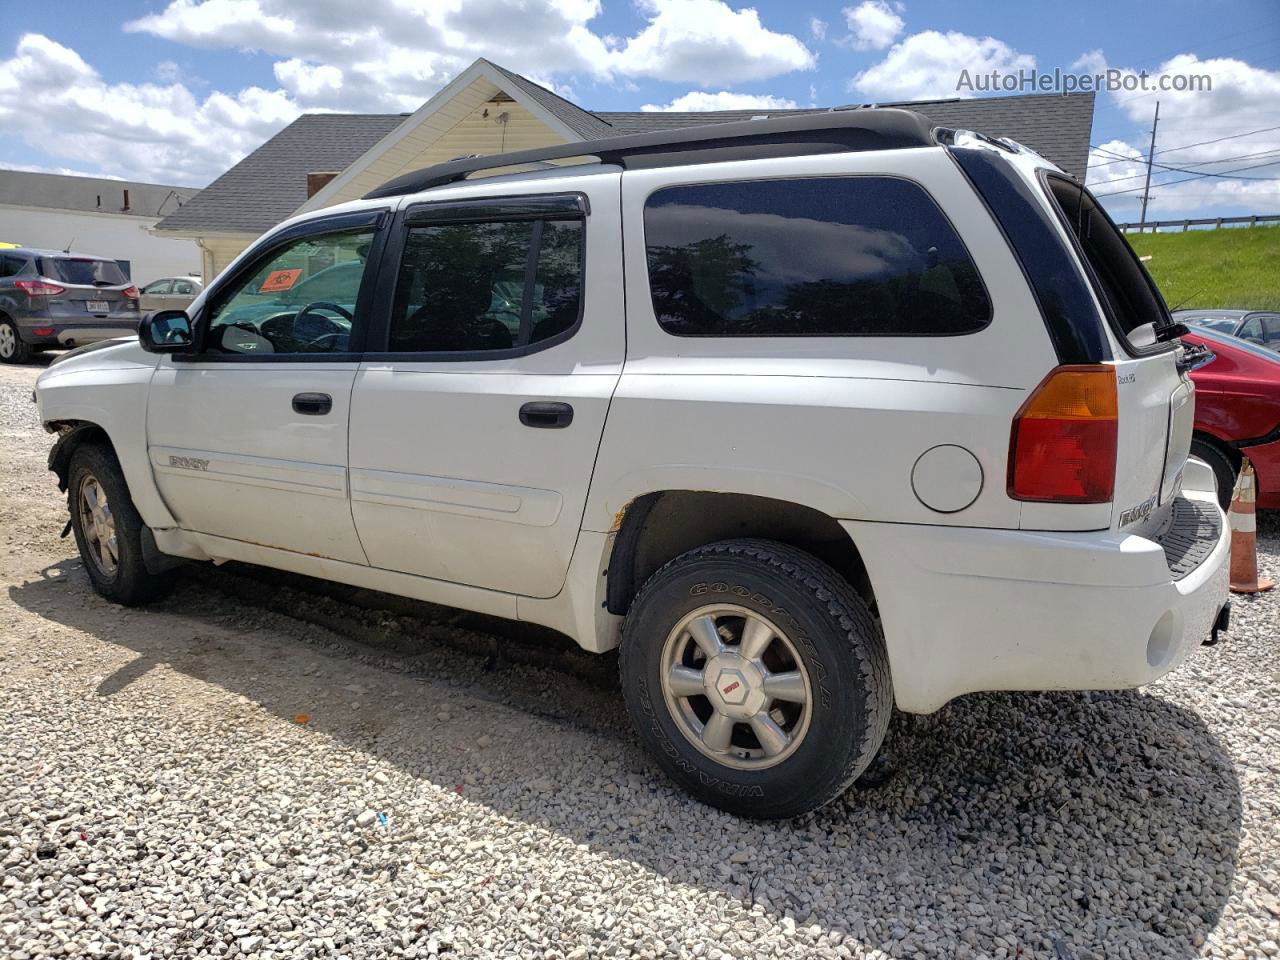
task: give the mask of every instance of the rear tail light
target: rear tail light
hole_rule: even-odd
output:
[[[1009,496],[1015,500],[1075,503],[1103,503],[1112,500],[1116,465],[1118,421],[1117,389],[1114,368],[1103,365],[1059,366],[1036,388],[1014,418],[1011,437],[1008,483]]]
[[[137,299],[139,296],[139,289],[135,286],[132,285],[121,291],[123,297],[129,299]]]
[[[44,327],[40,328],[34,328],[32,331],[33,335],[38,336],[51,336],[54,332],[55,327]]]
[[[14,280],[13,286],[26,292],[32,296],[53,296],[65,293],[66,289],[59,285],[42,280]]]

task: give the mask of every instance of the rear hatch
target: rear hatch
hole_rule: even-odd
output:
[[[106,319],[138,319],[138,293],[117,261],[101,258],[70,255],[63,257],[40,257],[40,274],[63,291],[47,297],[46,308],[49,316],[60,321],[88,321]]]
[[[1118,349],[1112,359],[1116,370],[1118,427],[1115,483],[1110,527],[1146,536],[1164,527],[1181,486],[1182,474],[1190,448],[1194,416],[1194,387],[1185,369],[1185,350],[1176,338],[1177,326],[1155,284],[1115,224],[1087,190],[1061,173],[1040,171],[1041,186],[1067,232]]]

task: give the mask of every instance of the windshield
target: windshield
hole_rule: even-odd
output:
[[[87,285],[120,285],[128,283],[128,279],[117,262],[110,260],[91,258],[56,258],[44,257],[42,261],[42,274],[49,278],[70,284]]]
[[[1235,319],[1206,316],[1186,318],[1184,322],[1200,327],[1228,334],[1234,331],[1239,321]]]

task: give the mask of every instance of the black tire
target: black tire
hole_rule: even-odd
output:
[[[158,575],[149,572],[145,564],[141,538],[144,525],[131,500],[126,482],[115,454],[107,445],[87,442],[75,450],[70,461],[68,495],[72,526],[81,558],[94,590],[106,599],[125,606],[141,605],[164,596],[172,586],[172,570]],[[105,493],[115,533],[115,570],[107,570],[99,560],[91,543],[92,518],[83,511],[81,493],[87,479],[96,480]]]
[[[1217,482],[1219,503],[1224,510],[1229,509],[1237,476],[1237,469],[1227,454],[1214,444],[1198,439],[1192,439],[1190,454],[1206,462],[1214,472]]]
[[[894,703],[885,643],[865,603],[835,570],[803,551],[773,541],[744,539],[715,543],[689,551],[666,564],[649,579],[635,599],[625,621],[619,670],[627,709],[643,741],[666,774],[701,801],[735,814],[763,819],[786,818],[806,813],[837,799],[872,762],[884,738]],[[686,615],[717,602],[744,608],[770,620],[792,643],[813,687],[808,730],[790,755],[765,769],[744,769],[717,762],[692,744],[663,695],[663,648],[667,638]]]
[[[32,353],[30,345],[23,341],[16,324],[6,317],[0,317],[0,362],[14,364],[24,364],[30,361]]]

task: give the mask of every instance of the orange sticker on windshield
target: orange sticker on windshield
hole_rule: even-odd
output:
[[[269,293],[287,291],[296,283],[302,272],[301,268],[278,270],[271,272],[265,279],[259,289],[259,293]]]

